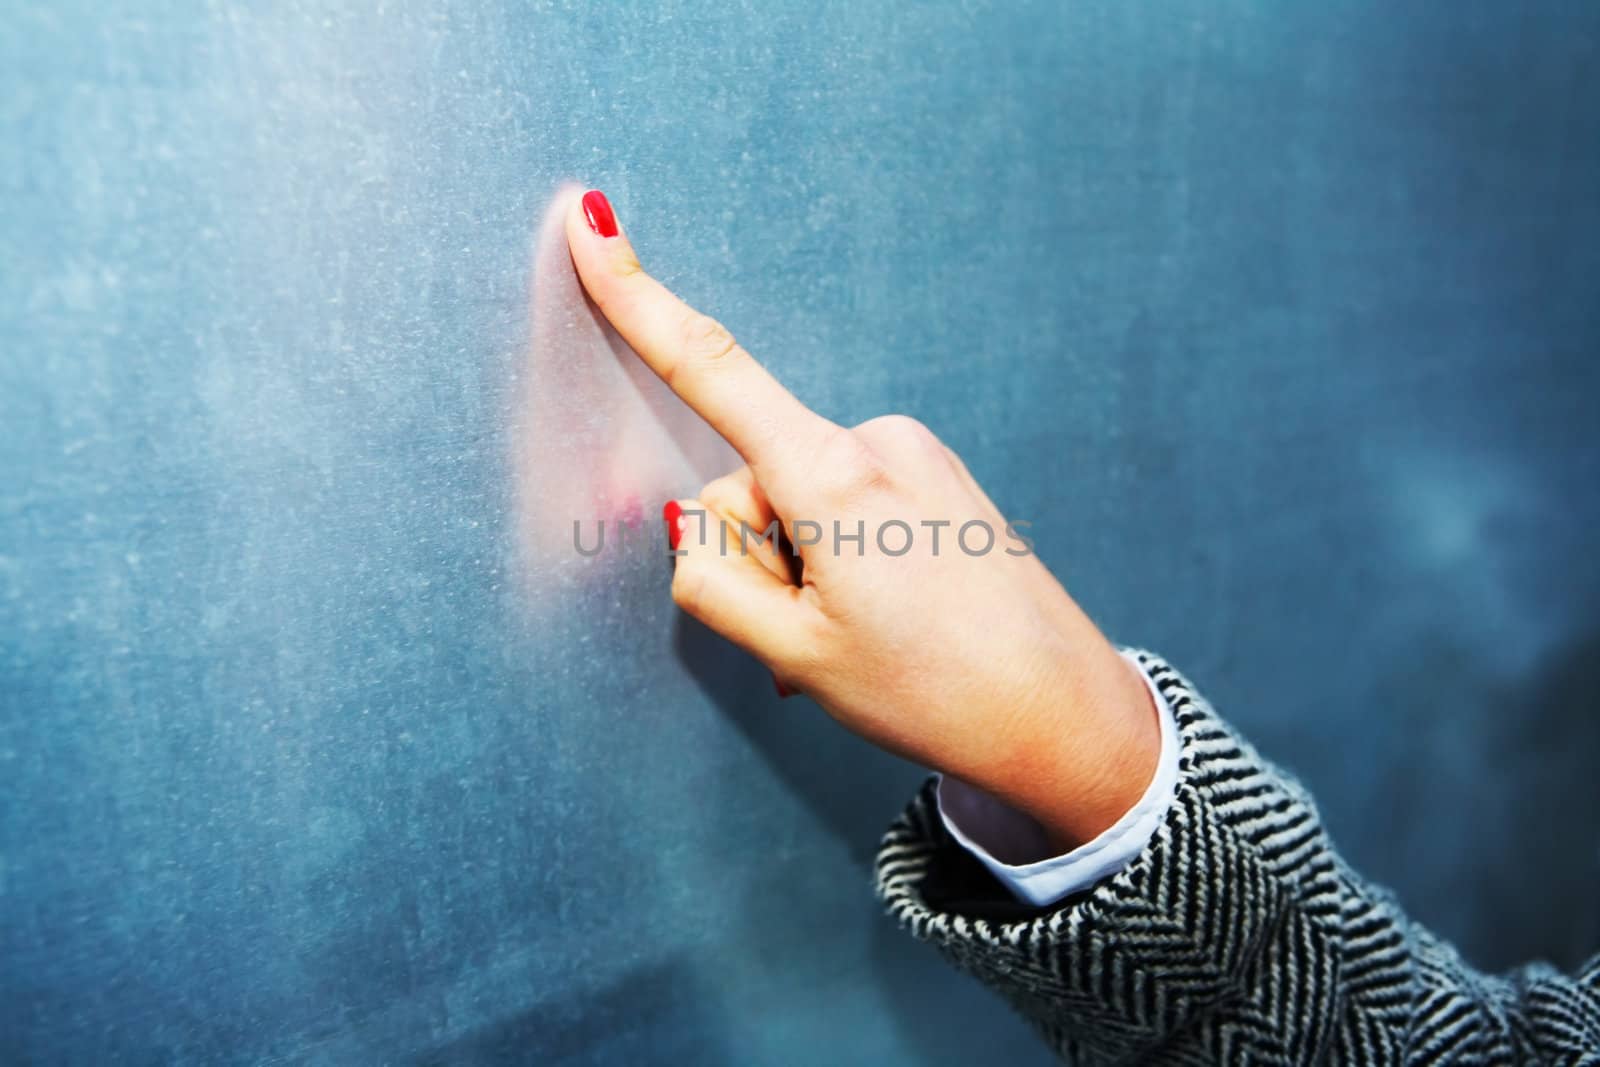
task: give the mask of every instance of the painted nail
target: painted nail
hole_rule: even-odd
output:
[[[787,698],[793,695],[793,691],[782,682],[774,672],[772,678],[777,694],[781,698]]]
[[[663,508],[663,519],[666,525],[669,548],[676,551],[682,536],[682,508],[676,500],[669,500]]]
[[[614,212],[606,196],[600,190],[590,190],[583,195],[582,204],[586,219],[592,231],[602,238],[610,238],[618,236],[619,230]]]

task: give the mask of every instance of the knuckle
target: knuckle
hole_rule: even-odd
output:
[[[958,453],[946,445],[941,445],[943,455],[954,470],[959,474],[966,477],[970,477],[967,467]]]
[[[823,491],[837,498],[852,498],[885,486],[888,482],[888,472],[881,458],[855,431],[838,428],[824,440],[817,453],[816,479]]]
[[[720,362],[738,350],[738,345],[730,331],[711,316],[696,312],[688,317],[683,325],[682,349],[686,358],[704,364]]]
[[[787,679],[808,687],[826,685],[829,680],[838,678],[859,656],[857,644],[839,626],[834,618],[824,611],[809,612],[807,621],[792,631],[781,655],[784,674]]]
[[[796,685],[811,686],[819,679],[827,675],[827,662],[817,646],[811,643],[797,643],[783,649],[774,658],[786,679]]]
[[[738,487],[733,475],[724,475],[708,483],[697,493],[696,498],[714,510],[725,513],[732,502],[737,499]]]
[[[900,449],[931,449],[943,446],[936,435],[924,424],[915,418],[901,414],[888,414],[867,421],[857,427],[857,433],[872,443]]]

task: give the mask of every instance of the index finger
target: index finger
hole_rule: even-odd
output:
[[[758,362],[716,320],[690,307],[642,269],[605,196],[592,190],[568,206],[567,234],[574,264],[588,294],[619,333],[662,380],[732,445],[759,476],[800,468],[824,432],[834,426],[801,403]]]

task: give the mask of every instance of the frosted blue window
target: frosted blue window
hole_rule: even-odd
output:
[[[1600,8],[1561,3],[984,3],[254,5],[13,0],[0,15],[0,1054],[4,1062],[1043,1062],[1023,1023],[879,917],[867,885],[874,841],[921,775],[851,739],[805,701],[777,702],[764,670],[675,616],[664,556],[573,556],[571,519],[655,518],[666,495],[691,493],[726,460],[595,321],[540,220],[563,181],[602,186],[658,274],[724,320],[801,398],[843,423],[901,410],[938,429],[1112,635],[1159,649],[1192,674],[1266,750],[1307,777],[1345,853],[1484,966],[1540,955],[1571,964],[1597,941],[1600,730],[1586,683],[1600,631],[1596,277],[1600,270]],[[1528,864],[1549,880],[1536,899],[1523,894]]]

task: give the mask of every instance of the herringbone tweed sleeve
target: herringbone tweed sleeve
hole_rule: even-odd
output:
[[[1452,948],[1407,919],[1388,893],[1361,880],[1334,852],[1305,789],[1239,739],[1176,671],[1154,655],[1138,656],[1174,711],[1181,738],[1180,781],[1166,821],[1136,861],[1086,892],[1042,910],[1013,902],[943,830],[930,781],[886,834],[877,861],[877,890],[893,916],[1011,1001],[1067,1062],[1223,1064],[1600,1063],[1600,956],[1573,977],[1538,964],[1506,976],[1487,976],[1469,968]]]

